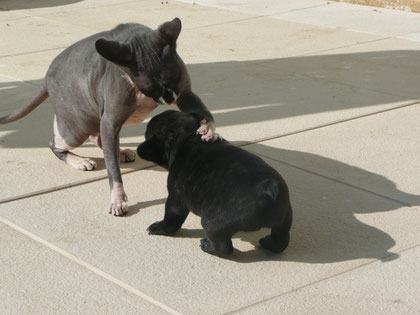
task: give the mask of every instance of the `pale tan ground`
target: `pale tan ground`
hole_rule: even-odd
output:
[[[177,16],[184,22],[177,49],[189,68],[194,90],[214,113],[218,132],[227,139],[260,156],[281,173],[289,185],[295,217],[289,248],[281,255],[270,254],[258,247],[258,239],[269,233],[266,229],[253,233],[240,233],[232,239],[236,250],[230,260],[203,254],[198,245],[203,234],[198,217],[191,215],[175,238],[149,236],[146,231],[148,225],[162,218],[166,195],[166,171],[140,159],[134,163],[121,166],[131,209],[126,217],[118,218],[108,215],[109,190],[102,152],[89,141],[75,152],[94,158],[99,167],[95,172],[76,171],[57,159],[47,147],[52,135],[53,111],[48,100],[26,118],[0,128],[0,314],[38,313],[213,314],[234,312],[254,314],[420,314],[420,233],[420,104],[420,14],[316,0],[293,1],[223,0],[172,1],[63,0],[2,1],[0,5],[0,116],[22,105],[36,92],[53,58],[72,43],[95,32],[109,29],[122,22],[138,22],[154,27]],[[143,139],[146,123],[122,130],[122,147],[134,149]]]

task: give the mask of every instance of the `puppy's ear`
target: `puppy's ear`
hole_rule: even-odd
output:
[[[134,63],[134,55],[129,45],[115,41],[111,41],[103,39],[100,39],[95,42],[95,46],[98,53],[104,58],[121,66],[126,67],[132,66]]]
[[[144,142],[139,145],[137,149],[137,153],[139,157],[145,160],[150,161],[162,166],[167,166],[167,162],[165,157],[166,155],[164,151],[164,147],[163,144],[158,141],[155,136],[152,136]]]
[[[181,21],[178,17],[172,20],[173,21],[166,22],[159,26],[157,31],[160,36],[160,37],[164,39],[166,43],[172,46],[174,45],[180,33],[182,25],[181,26]]]

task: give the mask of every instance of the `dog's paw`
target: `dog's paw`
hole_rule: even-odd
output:
[[[209,239],[205,238],[204,238],[200,240],[200,247],[203,251],[211,254],[215,254],[215,249]]]
[[[215,126],[214,122],[207,122],[206,120],[202,120],[201,122],[200,120],[200,127],[201,128],[197,129],[196,134],[200,134],[201,136],[201,140],[204,141],[208,142],[212,140],[215,134]]]
[[[173,235],[176,231],[172,231],[167,225],[164,221],[157,221],[149,226],[147,229],[150,235],[162,235],[169,236]]]
[[[88,158],[81,158],[79,162],[79,164],[78,168],[84,171],[91,171],[95,169],[96,167],[96,162]]]
[[[270,235],[260,239],[259,242],[261,246],[265,249],[275,253],[280,253],[286,249],[288,245],[288,242],[275,242]]]
[[[96,162],[88,158],[81,157],[74,154],[70,152],[67,153],[66,161],[68,164],[74,168],[85,171],[91,171],[95,169],[96,167]]]
[[[133,151],[129,149],[124,149],[126,150],[121,150],[119,156],[121,164],[122,163],[127,163],[135,161],[136,157],[136,153]]]
[[[111,203],[109,207],[109,213],[115,216],[121,216],[127,213],[128,210],[127,197],[124,193],[122,196],[114,197],[112,198]]]

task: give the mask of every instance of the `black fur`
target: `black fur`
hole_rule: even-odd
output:
[[[271,227],[271,234],[260,240],[262,247],[274,252],[282,252],[289,245],[289,232],[292,222],[292,209],[290,203],[288,187],[280,175],[259,157],[233,145],[223,140],[218,140],[212,143],[203,143],[195,133],[199,125],[200,119],[196,114],[167,111],[151,119],[147,127],[146,141],[138,146],[137,153],[142,158],[157,163],[169,170],[167,186],[169,195],[165,207],[165,219],[148,226],[149,234],[172,235],[180,229],[190,211],[200,216],[206,237],[200,241],[202,250],[212,254],[231,254],[233,250],[231,238],[237,231],[254,231],[264,227]]]

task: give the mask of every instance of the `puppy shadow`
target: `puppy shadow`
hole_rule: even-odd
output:
[[[399,190],[395,183],[384,176],[332,159],[312,153],[276,148],[261,144],[253,144],[242,147],[247,150],[258,154],[282,175],[289,187],[294,216],[289,247],[279,254],[269,252],[259,245],[259,240],[270,233],[270,229],[264,228],[254,232],[241,232],[234,235],[232,239],[235,250],[233,254],[221,258],[241,263],[252,263],[266,261],[290,261],[314,264],[331,263],[361,259],[376,259],[386,262],[396,259],[400,256],[392,251],[397,244],[390,231],[397,233],[402,238],[400,231],[404,230],[404,222],[382,218],[388,212],[420,205],[420,196]],[[198,239],[205,237],[203,229],[182,229],[173,237]],[[379,226],[373,226],[371,222],[381,222]],[[376,220],[372,221],[372,214],[375,215]]]
[[[283,254],[278,254],[270,252],[264,249],[259,245],[258,241],[270,233],[269,229],[265,228],[258,231],[249,233],[241,232],[236,234],[232,237],[232,241],[234,246],[234,251],[232,255],[226,255],[218,256],[219,258],[229,260],[240,263],[248,263],[266,261],[279,261],[283,260]],[[205,237],[204,229],[188,229],[182,228],[173,236],[176,238],[190,238],[197,239],[197,244],[199,244],[199,240]],[[247,250],[242,251],[235,247],[235,245],[238,245],[238,241],[245,242],[254,247],[253,249]],[[208,255],[207,253],[201,252],[198,254]]]

